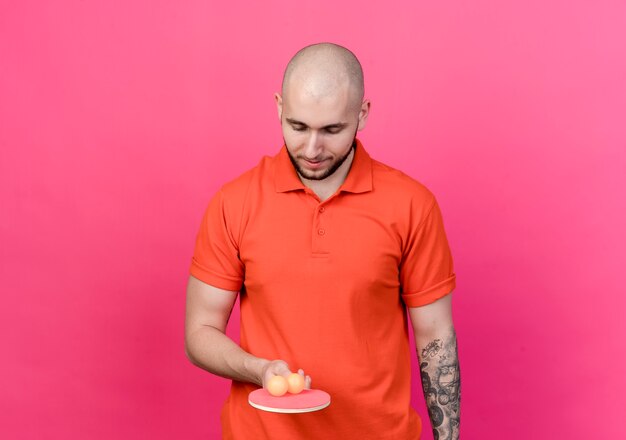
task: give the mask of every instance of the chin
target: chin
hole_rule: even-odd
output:
[[[300,174],[304,179],[311,180],[323,180],[327,177],[326,174],[326,170],[320,170],[313,172],[307,171],[305,170],[301,170]]]

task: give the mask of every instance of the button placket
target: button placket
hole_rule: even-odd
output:
[[[324,254],[328,253],[328,241],[327,237],[328,232],[327,215],[327,208],[323,206],[320,206],[315,209],[314,213],[312,237],[313,241],[312,250],[314,254]]]

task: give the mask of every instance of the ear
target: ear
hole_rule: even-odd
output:
[[[360,131],[364,129],[366,125],[369,114],[369,112],[371,104],[369,100],[365,99],[364,99],[361,105],[359,113],[359,117],[358,126],[357,130]]]
[[[283,122],[282,121],[282,117],[283,101],[281,96],[279,93],[275,93],[274,96],[274,98],[276,102],[278,115],[279,121]]]

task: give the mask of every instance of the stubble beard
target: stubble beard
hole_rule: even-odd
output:
[[[295,158],[287,148],[288,155],[294,167],[300,176],[305,179],[310,180],[318,181],[323,180],[327,178],[336,172],[344,163],[348,158],[352,151],[356,149],[356,135],[352,143],[351,148],[347,151],[345,155],[340,158],[336,160],[325,170],[321,174],[317,175],[313,173],[309,173],[307,170],[300,166]]]

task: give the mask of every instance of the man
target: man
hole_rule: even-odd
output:
[[[351,51],[333,44],[317,44],[302,49],[288,62],[280,94],[275,95],[285,145],[276,156],[263,158],[259,165],[221,188],[206,210],[197,239],[187,292],[186,353],[194,364],[210,372],[233,380],[230,394],[222,412],[223,437],[227,439],[344,439],[419,439],[422,421],[410,406],[410,357],[406,308],[414,330],[424,391],[435,438],[458,439],[460,392],[460,380],[456,338],[452,320],[450,294],[456,283],[440,210],[433,195],[424,186],[400,172],[371,159],[355,134],[366,126],[371,102],[364,98],[363,76],[360,64]],[[277,414],[257,410],[247,403],[248,393],[266,384],[273,375],[287,375],[296,370],[306,378],[306,386],[329,392],[332,405],[320,411],[303,414]],[[241,293],[241,347],[223,334],[237,294]]]

